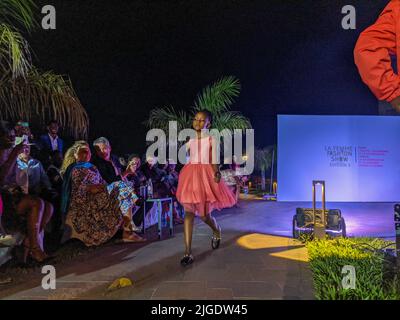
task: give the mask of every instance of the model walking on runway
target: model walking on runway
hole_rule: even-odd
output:
[[[235,197],[224,182],[221,179],[221,175],[218,164],[211,161],[218,158],[212,153],[217,151],[213,149],[212,137],[202,129],[210,129],[212,122],[212,114],[208,111],[204,110],[197,113],[194,118],[193,123],[193,128],[196,132],[197,137],[194,139],[190,139],[186,146],[190,155],[189,162],[182,169],[180,173],[176,195],[178,200],[185,209],[184,226],[185,254],[181,260],[181,264],[184,266],[191,264],[194,260],[191,250],[194,218],[196,215],[211,228],[213,232],[211,240],[211,245],[214,250],[219,247],[221,239],[221,229],[214,218],[211,213],[215,209],[220,210],[223,208],[232,207],[236,201]]]

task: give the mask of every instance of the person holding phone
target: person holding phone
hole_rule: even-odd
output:
[[[18,145],[22,143],[26,144],[30,144],[34,139],[33,133],[32,135],[29,125],[29,122],[23,121],[18,121],[14,127],[16,139],[15,137],[15,145]]]
[[[15,130],[10,128],[3,120],[0,124],[0,194],[2,198],[4,210],[2,217],[2,221],[4,227],[7,232],[20,232],[26,236],[23,242],[22,249],[20,256],[21,262],[26,263],[29,257],[39,263],[45,262],[49,257],[43,250],[43,240],[40,236],[45,228],[51,217],[44,214],[44,203],[41,198],[30,195],[24,195],[16,180],[17,172],[17,161],[18,155],[22,153],[26,146],[23,142],[15,145]]]

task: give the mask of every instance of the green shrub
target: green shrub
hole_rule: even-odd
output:
[[[351,299],[374,300],[400,299],[399,287],[399,281],[397,276],[393,271],[393,266],[388,260],[384,253],[381,249],[390,246],[389,242],[378,239],[362,238],[339,238],[331,240],[320,240],[308,241],[306,244],[308,250],[310,261],[310,265],[313,275],[316,298],[322,300],[347,300]],[[342,274],[342,268],[347,265],[355,266],[356,278],[355,289],[344,289],[342,286],[342,280],[345,274]]]

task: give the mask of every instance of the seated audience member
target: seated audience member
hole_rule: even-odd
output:
[[[26,147],[24,143],[15,145],[15,133],[14,129],[10,129],[6,123],[1,122],[0,129],[0,191],[3,202],[3,208],[2,223],[8,233],[19,232],[27,235],[23,242],[23,253],[21,258],[23,262],[27,261],[28,256],[38,262],[44,262],[48,257],[43,250],[43,239],[44,229],[51,217],[51,211],[44,211],[44,201],[38,197],[30,195],[25,195],[17,183],[17,160],[18,156]]]
[[[63,152],[64,143],[62,139],[58,136],[59,126],[58,122],[55,120],[51,120],[47,125],[47,133],[41,136],[40,137],[39,142],[39,146],[42,152],[48,155],[52,152],[55,151]]]
[[[139,227],[142,223],[145,215],[144,210],[144,203],[146,195],[141,193],[141,187],[146,187],[147,181],[145,175],[140,171],[141,163],[141,159],[137,156],[133,155],[128,158],[127,172],[128,171],[130,172],[127,178],[132,184],[137,195],[139,195],[139,198],[135,204],[137,206],[136,210],[137,210],[133,217],[133,221],[135,225]],[[150,205],[146,207],[146,215],[151,209]],[[147,192],[147,189],[144,191]]]
[[[169,159],[165,166],[165,170],[166,174],[163,179],[168,185],[171,191],[171,195],[175,195],[178,183],[178,179],[179,175],[177,171],[176,170],[176,164],[174,163],[170,160]]]
[[[98,170],[101,176],[106,182],[108,185],[109,190],[116,188],[119,193],[120,207],[124,216],[133,216],[135,209],[135,202],[138,198],[135,192],[133,185],[127,180],[127,176],[131,174],[130,170],[123,171],[120,163],[118,157],[111,154],[112,149],[108,139],[102,137],[97,139],[93,143],[95,153],[92,162]],[[132,224],[132,231],[136,228]]]
[[[163,182],[163,178],[166,174],[165,170],[160,169],[157,162],[157,158],[149,156],[146,160],[146,162],[142,165],[140,169],[143,173],[147,180],[151,180],[153,187],[153,196],[156,198],[164,198],[169,195],[169,191],[167,185]]]
[[[166,174],[164,170],[161,169],[158,165],[158,160],[156,157],[148,156],[145,161],[140,168],[143,173],[146,177],[148,179],[152,179],[152,183],[159,181],[161,181],[162,177]]]
[[[178,215],[178,211],[180,208],[181,210],[180,205],[175,196],[177,188],[179,175],[177,171],[176,170],[176,164],[170,159],[169,159],[166,164],[164,169],[166,173],[162,180],[167,186],[169,190],[169,196],[173,198],[173,211],[174,221],[177,225],[183,223],[183,219]],[[169,210],[168,206],[166,209]]]
[[[175,170],[176,165],[168,161],[161,169],[157,162],[157,158],[152,157],[148,157],[146,162],[142,168],[147,175],[147,178],[152,180],[154,197],[161,198],[172,197],[174,199],[177,185],[177,173]],[[175,223],[182,223],[182,219],[178,215],[174,205],[172,209],[173,214]],[[163,213],[166,214],[169,210],[169,202],[163,202]]]
[[[127,168],[128,164],[128,160],[130,156],[129,154],[124,154],[126,155],[120,156],[118,158],[118,162],[120,166],[120,167],[125,168]]]
[[[46,171],[48,177],[53,189],[59,194],[61,193],[62,183],[62,177],[60,169],[62,165],[63,160],[63,156],[61,152],[57,150],[55,150],[50,154],[49,159],[49,166]]]
[[[8,234],[7,233],[4,228],[2,223],[3,207],[3,201],[1,195],[0,196],[0,244],[2,244],[11,240],[12,236]]]
[[[237,175],[237,171],[235,170],[239,167],[233,162],[234,163],[230,164],[223,165],[221,172],[222,178],[224,180],[228,187],[235,196],[236,200],[236,207],[238,204],[240,189],[241,181],[239,176]]]
[[[31,157],[31,149],[29,145],[25,145],[22,153],[18,156],[17,161],[17,181],[19,185],[25,194],[37,195],[38,196],[53,191],[48,177],[40,161],[37,160]]]
[[[19,144],[22,142],[28,143],[33,142],[34,138],[33,134],[31,132],[28,122],[20,120],[16,123],[14,127],[15,137],[15,144]]]
[[[40,161],[37,160],[31,157],[30,153],[31,149],[29,145],[25,145],[23,152],[18,156],[17,163],[17,183],[22,190],[23,193],[39,197],[44,200],[44,216],[49,217],[53,216],[54,210],[52,203],[55,200],[56,194],[51,185],[48,177]],[[40,235],[42,242],[44,238],[44,230]]]
[[[3,202],[0,194],[0,245],[7,245],[8,242],[12,240],[12,236],[11,235],[7,235],[5,230],[4,229],[2,224],[1,219],[3,212]],[[0,275],[0,285],[5,284],[12,282],[12,278]]]
[[[84,141],[78,141],[66,152],[61,171],[63,175],[63,188],[61,202],[61,212],[66,215],[66,229],[64,241],[70,238],[75,238],[80,240],[87,246],[92,246],[99,245],[107,241],[113,237],[121,226],[123,226],[123,242],[140,242],[145,240],[137,235],[132,230],[132,221],[130,215],[124,215],[120,207],[120,203],[119,199],[120,195],[118,188],[108,188],[106,183],[95,166],[89,162],[91,158],[91,153],[88,144]]]
[[[129,171],[123,171],[121,165],[117,156],[111,154],[112,149],[109,141],[104,137],[100,137],[93,142],[95,153],[92,162],[98,169],[103,179],[109,184],[118,181],[124,180],[129,173]]]
[[[135,155],[131,155],[128,159],[127,171],[129,171],[129,175],[127,177],[128,181],[132,181],[136,194],[140,194],[140,187],[146,186],[147,181],[146,177],[141,170],[141,161],[139,157]]]
[[[47,162],[49,165],[46,171],[48,177],[55,195],[52,200],[52,202],[55,208],[55,211],[53,215],[53,218],[50,222],[50,228],[51,232],[47,236],[47,244],[52,247],[56,248],[59,246],[63,233],[63,217],[60,211],[62,186],[63,182],[61,172],[61,168],[63,160],[63,156],[62,153],[55,149],[49,156]]]

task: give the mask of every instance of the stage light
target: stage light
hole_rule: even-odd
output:
[[[307,262],[309,261],[308,250],[304,247],[300,247],[302,248],[298,248],[286,250],[270,254],[271,256],[279,258],[283,258],[285,259],[298,261]]]
[[[284,248],[302,246],[304,245],[300,242],[287,237],[270,235],[266,234],[257,233],[248,234],[243,236],[237,239],[237,244],[244,248],[253,250],[262,249],[273,248],[277,248],[286,247]]]
[[[237,244],[243,248],[251,250],[270,250],[274,252],[267,253],[274,257],[306,262],[308,261],[308,253],[306,248],[304,244],[297,240],[285,237],[262,234],[257,233],[253,233],[241,237],[237,240]]]
[[[277,192],[277,182],[273,182],[273,194],[275,194],[276,196]]]

